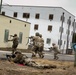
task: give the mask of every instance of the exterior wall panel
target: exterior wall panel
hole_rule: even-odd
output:
[[[23,22],[10,18],[0,15],[0,36],[1,34],[0,40],[1,38],[0,42],[0,44],[1,42],[0,47],[11,47],[12,46],[12,42],[4,42],[4,36],[6,28],[8,30],[9,30],[9,38],[7,39],[12,39],[12,37],[10,37],[10,35],[14,35],[16,33],[18,36],[19,38],[19,33],[22,32],[23,33],[22,42],[23,43],[19,44],[18,48],[21,49],[27,49],[27,45],[26,44],[28,40],[28,39],[25,38],[29,36],[30,28],[30,23],[24,22]],[[10,22],[11,19],[11,24]],[[26,25],[26,26],[25,27],[25,25]]]

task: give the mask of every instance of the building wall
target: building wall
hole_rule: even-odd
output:
[[[65,19],[65,20],[63,24],[63,31],[64,29],[62,36],[62,44],[61,49],[63,49],[64,43],[65,40],[66,43],[65,42],[65,48],[66,50],[66,46],[67,42],[66,41],[67,41],[67,32],[68,26],[67,22],[69,18],[70,15],[71,17],[71,21],[70,32],[69,39],[70,37],[69,44],[69,49],[71,46],[70,45],[72,37],[72,34],[71,34],[73,30],[72,22],[74,21],[75,16],[70,13],[61,7],[52,7],[38,6],[22,6],[13,5],[9,6],[3,6],[2,11],[4,11],[7,13],[5,14],[13,17],[13,13],[15,12],[19,12],[18,13],[17,19],[18,18],[25,21],[31,22],[30,35],[30,36],[35,34],[37,32],[41,33],[43,35],[44,41],[44,47],[47,48],[51,46],[52,46],[52,44],[53,42],[57,44],[58,44],[58,40],[60,39],[60,31],[59,31],[62,24],[61,19],[60,21],[62,13],[64,12],[65,14],[64,13]],[[26,19],[28,18],[23,18],[23,13],[30,13],[30,18]],[[53,14],[54,15],[53,20],[49,20],[49,14]],[[40,18],[38,19],[35,18],[35,14],[38,13],[40,14]],[[52,31],[50,31],[52,32],[48,31],[48,25],[51,25],[52,27]],[[46,43],[47,39],[48,38],[52,39],[51,40],[50,44],[48,44]],[[34,25],[37,24],[38,24],[38,30],[34,30]]]
[[[0,39],[0,47],[5,47],[3,48],[7,47],[11,47],[12,46],[12,42],[5,42],[4,40],[5,34],[5,30],[8,30],[9,31],[9,35],[8,39],[12,39],[13,38],[9,36],[12,35],[14,35],[16,33],[18,36],[19,38],[19,34],[21,31],[23,35],[22,38],[22,43],[19,43],[19,44],[18,48],[21,49],[27,49],[27,45],[26,44],[28,40],[29,39],[25,38],[29,36],[30,28],[30,23],[21,21],[11,18],[0,15],[0,36],[1,34]],[[11,24],[10,22],[11,19]]]

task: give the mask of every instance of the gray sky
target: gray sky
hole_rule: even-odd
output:
[[[63,8],[71,13],[76,16],[76,7],[75,9],[76,5],[76,0],[3,0],[3,4],[16,5],[27,5],[40,6],[52,6],[63,7]],[[0,1],[1,1],[2,0],[0,0]]]

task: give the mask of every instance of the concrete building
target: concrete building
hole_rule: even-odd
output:
[[[4,15],[8,15],[12,17],[20,19],[31,23],[30,34],[30,36],[35,34],[37,32],[41,33],[44,39],[44,45],[45,49],[46,49],[52,45],[52,43],[54,43],[58,44],[59,48],[60,49],[64,49],[71,48],[72,40],[73,27],[72,23],[74,22],[75,16],[63,8],[61,7],[55,7],[39,6],[29,6],[13,5],[3,5],[2,8],[2,14]],[[61,17],[64,16],[64,19],[62,23],[62,20],[63,18]]]
[[[17,19],[7,16],[4,16],[0,14],[0,48],[8,48],[12,47],[12,42],[9,42],[7,41],[13,38],[9,36],[12,35],[17,34],[19,38],[19,44],[18,49],[27,49],[28,47],[26,44],[28,40],[29,39],[25,38],[29,36],[30,28],[30,24],[31,23],[27,22]]]

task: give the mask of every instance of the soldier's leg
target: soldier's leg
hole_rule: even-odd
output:
[[[41,58],[44,58],[44,55],[42,51],[41,56]]]
[[[14,52],[15,52],[18,45],[14,45],[13,43],[12,48],[12,54],[14,54]]]
[[[43,58],[44,56],[42,50],[43,52],[43,47],[40,47],[38,53],[40,58]]]
[[[54,53],[54,59],[58,60],[56,59],[60,58],[56,55],[59,53]]]
[[[44,56],[42,52],[40,51],[38,51],[38,54],[40,58],[43,58]]]
[[[57,57],[58,53],[56,53],[56,60],[60,58],[58,56]]]
[[[13,47],[12,52],[12,54],[14,54],[14,50],[15,51]]]
[[[41,54],[39,50],[38,53],[38,54],[41,59]]]
[[[43,45],[41,48],[41,58],[44,58],[43,49]]]
[[[54,59],[56,59],[56,53],[54,53]]]
[[[35,57],[36,56],[35,51],[36,47],[34,45],[32,48],[32,57]]]

